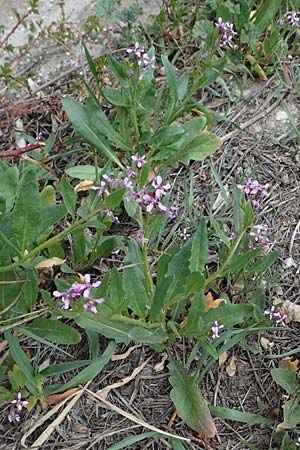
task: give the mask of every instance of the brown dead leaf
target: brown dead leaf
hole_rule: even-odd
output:
[[[44,399],[45,403],[49,404],[47,405],[54,404],[55,404],[67,398],[77,392],[80,391],[80,388],[73,388],[59,394],[55,394],[51,395]]]
[[[218,299],[214,300],[212,295],[211,292],[208,292],[205,297],[205,310],[206,312],[210,310],[211,309],[215,309],[219,307],[220,303],[224,302],[225,304],[227,300],[223,299]]]
[[[132,352],[133,351],[141,346],[142,345],[137,345],[129,348],[126,352],[122,354],[112,355],[111,360],[112,361],[117,361],[126,359]]]
[[[133,380],[143,369],[152,359],[154,355],[152,355],[148,358],[141,364],[133,370],[132,374],[126,377],[122,380],[119,382],[114,383],[96,392],[96,395],[102,399],[106,400],[107,397],[110,391],[119,387],[123,386]]]
[[[57,257],[51,257],[53,258],[46,259],[36,264],[35,268],[38,269],[51,268],[56,265],[60,265],[64,263],[66,261],[62,259]]]
[[[266,338],[262,336],[260,340],[260,343],[263,349],[268,350],[269,350],[274,346],[274,342],[272,342]]]
[[[7,341],[5,340],[1,341],[0,342],[0,352],[4,351],[6,349],[7,345]]]
[[[226,361],[228,357],[228,355],[226,351],[222,353],[219,357],[218,362],[219,366],[222,366]]]
[[[170,430],[172,427],[177,416],[177,410],[175,409],[172,414],[168,422],[167,426],[167,430]]]
[[[290,371],[297,372],[299,369],[299,360],[297,359],[296,358],[293,362],[290,357],[286,357],[288,358],[283,358],[283,359],[279,361],[279,368],[286,368],[290,370]]]
[[[236,367],[236,357],[234,356],[232,356],[227,367],[226,368],[226,373],[227,373],[229,377],[231,377],[235,376],[237,368]]]
[[[286,323],[292,322],[300,322],[300,305],[298,304],[293,303],[287,300],[285,301],[284,301],[282,306],[281,309],[281,313],[286,315],[287,316],[286,321]],[[275,305],[275,300],[274,303]]]
[[[165,361],[167,360],[168,356],[165,352],[164,354],[160,362],[159,362],[154,366],[154,370],[155,372],[159,372],[163,370],[165,366]]]
[[[85,180],[77,184],[74,188],[75,192],[86,191],[86,190],[90,190],[94,184],[94,182],[90,180]]]

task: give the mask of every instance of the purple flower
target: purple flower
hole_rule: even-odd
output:
[[[43,139],[43,133],[42,132],[38,132],[36,135],[35,139],[37,140],[35,141],[39,141]]]
[[[187,232],[187,228],[185,228],[184,227],[183,232],[181,232],[179,236],[185,241],[191,236],[191,234]]]
[[[286,326],[285,319],[286,321],[287,315],[285,314],[281,314],[280,309],[280,308],[273,306],[270,308],[268,308],[264,311],[264,315],[271,320],[275,320],[276,325],[285,326]]]
[[[146,155],[142,155],[144,156],[131,156],[131,158],[135,163],[137,168],[140,169],[145,165],[147,161],[146,160]]]
[[[260,205],[260,201],[261,197],[268,197],[269,195],[268,188],[269,190],[269,184],[260,184],[258,180],[256,180],[248,179],[246,183],[243,185],[237,185],[238,188],[244,190],[245,193],[248,198],[251,202],[254,207],[258,207]]]
[[[291,12],[286,15],[287,20],[289,21],[292,27],[296,27],[299,26],[300,18],[299,14],[298,14],[295,12]]]
[[[134,49],[126,49],[126,52],[129,54],[134,53],[137,58],[141,58],[144,52],[145,52],[144,48],[140,48],[138,42],[136,42],[134,46]]]
[[[83,306],[86,311],[89,310],[93,313],[96,314],[98,312],[95,304],[100,304],[104,302],[106,300],[102,299],[104,298],[96,299],[89,298],[88,300]]]
[[[232,42],[234,36],[238,34],[235,32],[233,24],[228,22],[225,23],[221,17],[219,17],[217,21],[216,23],[215,21],[215,26],[218,28],[220,36],[220,41],[219,46],[221,47],[228,46],[232,48],[233,47]]]
[[[111,217],[113,221],[113,222],[118,223],[120,223],[118,216],[115,216],[111,210],[104,210],[103,212],[107,217]]]
[[[284,26],[285,22],[285,19],[284,18],[280,18],[277,22],[278,25],[280,26]]]
[[[140,229],[135,232],[135,239],[139,242],[144,243],[148,243],[149,241],[149,239],[144,237],[144,230],[142,229]]]
[[[22,408],[28,405],[28,401],[24,400],[22,400],[22,396],[21,392],[18,392],[17,397],[17,399],[11,401],[11,405],[12,404],[16,407],[19,412],[23,409]]]
[[[89,274],[84,274],[84,283],[73,283],[70,288],[69,288],[64,291],[54,291],[53,296],[61,299],[62,303],[61,309],[68,310],[70,309],[71,302],[79,299],[83,296],[86,300],[90,298],[90,291],[92,288],[96,288],[100,286],[102,282],[98,281],[91,284],[91,278]]]
[[[249,232],[249,236],[256,242],[254,243],[261,245],[263,248],[265,253],[268,253],[271,249],[273,244],[268,238],[266,234],[267,234],[268,230],[268,226],[263,224],[258,224],[260,225],[255,225],[251,227],[251,231]],[[251,242],[249,246],[251,248],[255,248]]]
[[[99,281],[92,283],[91,282],[91,278],[89,274],[85,274],[84,277],[84,282],[85,283],[81,284],[83,292],[82,294],[84,298],[89,298],[90,294],[90,289],[94,288],[98,288],[101,284],[101,282]]]
[[[12,408],[11,408],[9,413],[7,417],[9,422],[11,423],[14,422],[20,422],[21,419],[19,414]]]
[[[152,182],[152,186],[154,187],[155,191],[154,193],[157,200],[159,199],[167,193],[166,191],[168,191],[171,189],[171,185],[169,184],[163,185],[162,182],[162,177],[158,175],[158,176],[155,177]]]
[[[99,190],[98,195],[101,196],[105,194],[105,195],[109,195],[109,192],[106,187],[106,183],[105,181],[101,181],[100,184],[100,186],[92,186],[91,189],[94,190]],[[104,179],[104,176],[103,177]]]
[[[224,329],[224,325],[218,325],[218,322],[216,321],[215,320],[214,325],[211,329],[212,331],[212,339],[215,339],[219,338],[219,332],[223,327]]]

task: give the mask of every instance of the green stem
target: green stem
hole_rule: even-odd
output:
[[[74,231],[75,231],[77,227],[84,223],[91,218],[98,214],[102,210],[102,206],[101,206],[88,214],[73,224],[69,227],[58,234],[39,245],[29,252],[22,261],[15,262],[6,266],[0,267],[0,273],[7,272],[12,270],[22,265],[36,256],[39,252],[43,250],[49,246],[63,239],[68,235]]]
[[[244,227],[241,231],[233,245],[226,259],[222,265],[220,266],[218,270],[209,276],[206,280],[206,285],[210,284],[213,281],[221,276],[231,260],[235,253],[246,231],[248,227]]]
[[[0,234],[1,238],[6,244],[8,246],[16,252],[16,253],[20,258],[21,254],[20,250],[16,249],[18,248],[14,246],[5,235],[0,229]]]
[[[143,242],[142,247],[142,257],[144,274],[146,287],[146,290],[149,300],[153,301],[152,300],[154,292],[154,287],[148,262],[147,248],[147,244]],[[140,229],[144,229],[144,232],[146,232],[143,217],[142,210],[140,206],[139,208],[139,218],[138,220]]]

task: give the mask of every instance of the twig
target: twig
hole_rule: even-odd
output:
[[[0,43],[0,48],[4,48],[4,47],[6,43],[10,37],[17,29],[27,17],[31,14],[31,10],[29,11],[28,11],[19,19],[15,25],[11,30],[11,31],[7,33],[7,34],[4,38]]]
[[[296,235],[298,231],[300,224],[300,218],[294,230],[292,235],[291,240],[289,247],[289,257],[292,257],[292,251]]]
[[[42,142],[38,142],[36,143],[28,144],[27,146],[17,149],[4,151],[0,151],[0,157],[8,157],[17,156],[21,157],[23,154],[32,150],[40,148],[46,145]]]

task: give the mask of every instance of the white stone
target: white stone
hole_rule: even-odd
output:
[[[278,112],[277,110],[275,117],[277,121],[287,121],[288,119],[288,114],[283,110],[279,110]]]

